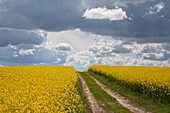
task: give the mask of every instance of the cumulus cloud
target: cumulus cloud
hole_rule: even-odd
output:
[[[122,41],[115,40],[108,38],[110,39],[105,39],[101,37],[97,37],[99,38],[94,39],[95,41],[87,48],[89,48],[88,50],[79,52],[79,51],[71,55],[70,55],[66,58],[66,62],[65,65],[72,65],[76,67],[76,69],[80,69],[78,70],[84,69],[93,64],[121,64],[121,59],[120,53],[127,53],[126,49],[129,52],[132,50],[125,47],[124,48]],[[120,49],[121,46],[121,52],[117,52],[117,49]]]
[[[143,59],[149,59],[156,60],[163,59],[164,58],[164,54],[162,53],[158,54],[154,53],[144,53],[142,56]]]
[[[143,53],[142,55],[142,59],[146,59],[155,60],[170,60],[170,53],[168,52],[162,52],[160,53]]]
[[[71,65],[75,66],[75,68],[79,69],[83,68],[87,68],[89,64],[90,61],[89,61],[92,57],[93,54],[91,52],[87,51],[80,51],[82,52],[78,52],[72,55],[69,55],[66,59],[66,61],[64,65]]]
[[[133,49],[133,53],[139,54],[142,53],[156,53],[165,52],[166,49],[162,48],[164,47],[164,44],[158,43],[146,43],[142,44],[134,43],[130,45],[126,45],[129,47]]]
[[[84,32],[80,30],[68,30],[70,31],[65,31],[57,33],[47,33],[47,35],[39,34],[44,39],[42,43],[38,45],[36,44],[30,44],[20,43],[16,45],[9,44],[4,47],[0,47],[1,54],[0,55],[0,64],[26,64],[31,63],[36,64],[41,63],[46,64],[69,65],[75,66],[76,69],[82,70],[86,68],[91,65],[96,64],[119,65],[141,65],[164,66],[168,66],[170,61],[170,56],[169,43],[139,43],[135,42],[127,43],[122,40],[118,37],[114,37],[98,35]],[[78,46],[74,46],[75,44],[79,44]],[[34,30],[30,32],[35,32]]]
[[[103,56],[103,55],[96,54],[90,51],[80,51],[82,52],[78,52],[72,55],[69,55],[66,59],[66,63],[63,65],[72,65],[76,67],[74,68],[81,70],[87,68],[91,65],[98,64],[121,64],[121,56],[119,54],[113,53],[107,54]]]
[[[18,55],[19,57],[18,52],[13,52],[13,57],[18,57]]]
[[[34,47],[33,49],[27,49],[27,50],[19,48],[15,49],[14,49],[9,46],[5,47],[1,47],[0,50],[1,51],[0,58],[0,63],[3,64],[28,64],[35,63],[33,64],[37,63],[52,64],[56,64],[65,63],[65,58],[69,55],[65,52],[58,52],[52,48],[50,49],[46,48],[45,45],[41,45],[43,46]]]
[[[123,21],[108,21],[106,18],[105,20],[103,19],[99,21],[86,19],[87,22],[85,23],[87,24],[91,24],[92,25],[88,25],[91,26],[90,28],[86,26],[84,29],[85,30],[90,32],[91,30],[94,33],[102,35],[119,36],[123,36],[124,39],[130,38],[135,40],[132,41],[137,41],[141,43],[145,42],[146,43],[154,42],[158,43],[163,42],[168,42],[170,41],[169,38],[170,35],[168,31],[170,30],[168,19],[170,16],[167,12],[169,11],[169,7],[167,7],[166,8],[164,4],[164,8],[161,10],[163,15],[165,15],[165,17],[161,19],[155,18],[155,16],[150,16],[147,14],[148,16],[145,18],[141,18],[141,15],[145,14],[147,12],[148,14],[150,6],[153,6],[154,8],[154,4],[157,3],[161,2],[161,0],[156,1],[152,0],[127,0],[123,1],[117,0],[112,1],[115,3],[114,6],[123,3],[121,4],[126,4],[127,7],[122,7],[124,11],[126,11],[127,16],[131,16],[133,20],[134,21],[129,21],[126,19]],[[95,8],[95,9],[104,5],[99,5],[97,6],[96,6],[88,8],[89,10]],[[166,6],[170,5],[168,1],[163,1],[163,2]],[[110,7],[107,5],[105,6],[109,9],[111,9],[114,7]],[[92,5],[94,3],[95,5],[94,1],[91,1]],[[101,2],[105,1],[106,0],[102,0]],[[118,3],[116,4],[115,2],[117,1]],[[134,4],[135,5],[130,5],[130,4]],[[145,4],[141,4],[144,3],[145,1]],[[95,1],[97,2],[99,0]]]
[[[170,59],[170,51],[166,48],[166,44],[157,43],[153,43],[141,44],[133,43],[135,44],[127,45],[126,45],[127,47],[132,48],[132,53],[134,53],[141,56],[141,59],[157,60],[170,60],[169,57]]]
[[[89,51],[93,51],[91,52],[101,55],[108,55],[106,56],[112,55],[110,56],[114,55],[111,53],[131,53],[132,49],[127,47],[124,45],[123,46],[123,42],[119,40],[111,40],[101,39],[97,39],[94,44],[89,47]]]
[[[23,50],[31,49],[37,46],[40,46],[38,45],[32,44],[28,44],[20,43],[22,44],[14,45],[9,44],[9,48],[10,47],[14,49],[25,49]]]
[[[59,51],[72,51],[73,49],[71,45],[66,43],[60,43],[56,45],[55,49]]]
[[[113,55],[109,55],[101,56],[103,55],[98,56],[98,55],[90,51],[81,51],[83,52],[78,52],[72,55],[69,55],[66,60],[66,63],[63,65],[71,65],[75,67],[75,68],[79,70],[83,70],[87,68],[91,65],[101,64],[110,65],[121,65],[144,66],[170,66],[169,61],[167,60],[162,60],[160,61],[161,58],[163,58],[161,54],[156,56],[156,58],[159,58],[155,60],[152,58],[144,58],[144,56],[143,56],[139,58],[133,56],[133,57],[126,55],[126,57],[124,57],[120,54],[114,53],[111,54]]]
[[[19,49],[19,54],[23,56],[26,55],[34,55],[34,51],[37,51],[34,49],[30,49],[26,50],[22,49],[20,51]]]
[[[152,66],[169,66],[170,56],[170,51],[168,50],[164,47],[166,45],[159,43],[147,43],[143,44],[137,43],[129,43],[131,44],[126,43],[126,44],[119,40],[117,40],[109,39],[99,38],[94,40],[96,41],[91,45],[90,44],[89,49],[88,51],[84,51],[73,53],[75,54],[70,55],[66,58],[66,62],[65,65],[72,65],[76,67],[77,69],[82,70],[86,68],[91,65],[97,64],[116,65],[134,65],[141,66],[139,65]]]
[[[169,61],[165,60],[166,61],[153,60],[140,58],[140,59],[133,58],[129,57],[125,57],[122,61],[123,64],[125,65],[129,65],[144,66],[170,66]]]
[[[87,9],[83,15],[83,17],[85,17],[87,19],[107,19],[111,21],[116,21],[123,20],[128,18],[126,14],[126,11],[123,11],[123,9],[118,7],[117,5],[115,9],[108,9],[105,7],[101,7],[89,9]]]
[[[42,43],[40,45],[32,44],[27,44],[23,43],[16,45],[12,45],[10,44],[4,47],[0,47],[1,54],[0,55],[0,64],[16,64],[14,63],[21,64],[31,64],[31,63],[35,64],[39,63],[48,64],[57,64],[64,63],[65,61],[66,56],[68,56],[69,55],[65,52],[71,49],[68,48],[71,46],[56,46],[56,44],[51,44],[46,40],[47,36],[42,34],[41,34],[44,39]],[[60,51],[55,49],[57,48],[55,47],[59,47]],[[58,44],[61,45],[66,45],[66,44]],[[31,40],[31,37],[30,38]]]
[[[63,43],[70,44],[71,47],[72,45],[72,50],[74,49],[76,51],[81,51],[87,49],[88,49],[88,45],[90,45],[93,41],[94,43],[93,39],[98,37],[99,36],[89,33],[87,33],[79,29],[76,29],[72,30],[68,30],[60,32],[49,32],[47,33],[48,35],[47,41],[53,43],[49,46],[55,45],[56,47],[56,43],[58,45],[59,43]]]
[[[166,51],[162,48],[162,44],[142,44],[144,45],[141,52],[144,53],[158,53]]]
[[[164,7],[165,6],[164,2],[159,2],[159,3],[152,7],[151,5],[150,9],[149,14],[156,14],[160,12],[161,12],[161,11]]]

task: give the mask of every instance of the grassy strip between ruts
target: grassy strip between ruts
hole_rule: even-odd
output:
[[[81,99],[83,102],[82,106],[83,104],[81,113],[88,113],[89,106],[87,106],[86,102],[87,104],[87,102],[86,98],[83,92],[82,86],[81,85],[81,81],[79,79],[77,86],[78,84],[78,93],[81,97]]]
[[[112,111],[110,112],[125,113],[131,113],[128,109],[121,106],[116,100],[116,99],[113,98],[109,95],[97,85],[95,81],[91,78],[90,77],[88,74],[84,73],[80,73],[80,74],[82,77],[86,82],[86,83],[90,90],[93,94],[99,105],[107,112]]]
[[[128,99],[131,100],[135,104],[140,107],[144,107],[147,111],[150,111],[156,113],[170,113],[169,110],[170,112],[170,107],[169,107],[170,105],[166,102],[161,102],[161,100],[157,99],[154,98],[154,99],[150,97],[147,95],[136,92],[134,92],[127,88],[119,85],[117,83],[110,80],[103,76],[95,74],[94,73],[90,71],[91,72],[87,72],[91,75],[98,80],[99,80],[115,91],[120,94],[124,96]]]

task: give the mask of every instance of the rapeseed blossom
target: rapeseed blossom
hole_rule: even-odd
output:
[[[138,66],[115,66],[97,65],[93,65],[88,68],[88,70],[90,70],[101,75],[103,75],[113,81],[117,81],[119,84],[120,85],[124,85],[124,86],[129,88],[134,91],[147,94],[154,98],[159,98],[167,100],[170,102],[170,94],[169,96],[170,90],[170,67],[156,67]]]
[[[53,112],[80,112],[81,110],[82,104],[80,95],[78,95],[77,89],[78,77],[76,71],[74,67],[54,66],[17,66],[13,67],[0,67],[0,113],[13,112],[25,113],[25,112],[29,113],[38,112],[36,113]]]

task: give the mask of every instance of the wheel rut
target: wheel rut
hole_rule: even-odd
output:
[[[85,81],[81,76],[78,72],[78,74],[79,78],[81,82],[82,88],[85,96],[88,102],[87,103],[90,107],[90,112],[95,113],[105,113],[105,110],[104,112],[103,108],[100,107],[95,99],[94,94],[93,96],[93,92],[92,94],[88,87]]]
[[[108,94],[117,100],[122,106],[127,108],[128,109],[132,112],[137,113],[152,113],[147,111],[143,108],[139,107],[137,107],[133,104],[132,103],[130,100],[124,99],[126,98],[122,96],[114,91],[108,87],[103,83],[100,81],[99,81],[92,76],[88,73],[87,74],[102,88],[107,94]]]

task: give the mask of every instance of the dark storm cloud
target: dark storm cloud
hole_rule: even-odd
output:
[[[132,5],[136,5],[144,3],[147,1],[152,1],[150,0],[82,0],[83,5],[84,5],[89,8],[103,6],[103,5],[108,6],[119,5],[120,6],[127,7],[127,5],[131,4]]]
[[[21,0],[3,0],[5,1],[0,4],[1,8],[0,15],[0,27],[20,28],[27,29],[34,29],[39,28],[47,30],[59,30],[75,28],[76,25],[78,21],[79,21],[83,11],[82,10],[83,8],[81,4],[81,0],[34,0],[29,0],[25,1]]]
[[[120,39],[123,40],[125,44],[128,43],[136,42],[141,43],[170,43],[170,36],[163,36],[159,35],[161,36],[157,36],[153,37],[155,36],[150,36],[136,37],[128,37],[124,38],[126,37],[120,37],[116,39]]]
[[[124,1],[116,0],[69,0],[29,0],[25,1],[21,0],[2,0],[0,4],[0,27],[19,29],[43,29],[49,31],[61,31],[63,30],[79,28],[84,31],[91,32],[96,34],[114,36],[121,36],[125,38],[129,37],[133,39],[133,41],[138,41],[139,43],[148,42],[170,42],[169,38],[170,34],[170,14],[168,13],[170,9],[169,7],[170,3],[168,0],[164,1],[164,7],[158,14],[152,15],[146,13],[149,12],[150,8],[162,1],[160,0],[148,0],[150,1],[144,0],[128,0]],[[126,11],[128,17],[131,17],[133,20],[114,21],[104,20],[89,20],[82,17],[84,13],[87,8],[93,8],[102,7],[106,6],[109,10],[110,9],[114,8],[113,5],[118,5],[122,7],[124,11]],[[160,15],[164,15],[163,19]]]
[[[131,5],[130,5],[127,7],[123,7],[123,10],[125,10],[127,14],[127,16],[132,18],[133,20],[114,21],[98,20],[85,20],[86,26],[82,28],[83,30],[91,32],[98,34],[108,35],[113,36],[121,36],[125,38],[126,39],[127,37],[131,39],[130,40],[134,41],[138,41],[140,43],[156,42],[157,43],[166,42],[170,42],[170,18],[170,14],[168,13],[170,9],[169,8],[170,2],[168,1],[164,1],[164,8],[158,14],[152,15],[147,14],[145,13],[149,12],[151,6],[153,6],[162,1],[158,0],[160,1],[151,2],[147,2],[144,4],[140,4],[135,6]],[[166,16],[162,18],[159,16],[163,15]]]
[[[42,43],[44,38],[39,34],[40,33],[30,31],[22,30],[15,30],[4,29],[0,30],[0,47],[4,47],[10,44],[12,45],[25,44],[29,44],[38,45]]]

